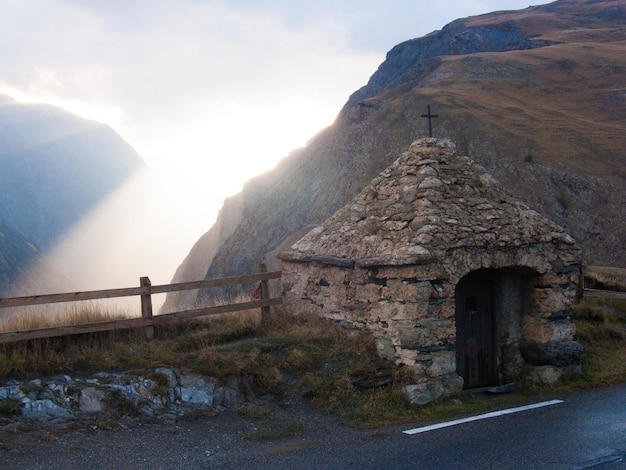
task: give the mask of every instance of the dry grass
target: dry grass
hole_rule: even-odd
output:
[[[52,304],[28,307],[4,309],[0,310],[0,333],[72,325],[130,318],[134,316],[129,309],[118,305],[86,301],[63,304]]]
[[[575,339],[584,346],[582,375],[576,374],[564,377],[557,383],[550,387],[544,387],[543,391],[548,390],[554,393],[566,393],[579,390],[601,388],[626,382],[626,301],[615,299],[589,298],[582,303],[574,307],[574,319],[577,330]]]
[[[613,299],[589,299],[574,310],[577,327],[576,339],[584,345],[585,351],[583,361],[584,385],[591,388],[602,387],[626,382],[626,301]]]
[[[243,312],[205,319],[187,321],[156,328],[154,340],[146,343],[140,331],[113,332],[25,342],[0,346],[0,378],[30,379],[38,376],[65,373],[73,375],[103,370],[122,371],[148,369],[163,366],[186,369],[224,379],[232,376],[245,377],[258,394],[279,394],[295,392],[354,427],[370,428],[393,424],[427,422],[452,416],[466,415],[526,400],[534,393],[562,393],[585,388],[600,387],[626,381],[626,302],[594,300],[576,307],[577,339],[585,346],[583,375],[568,378],[558,385],[540,389],[524,388],[522,394],[490,397],[484,396],[462,396],[458,400],[436,403],[419,408],[409,405],[401,388],[412,381],[408,371],[381,360],[377,355],[373,338],[369,335],[340,328],[333,323],[314,316],[292,315],[282,311],[275,311],[269,324],[261,324],[259,311]],[[276,417],[260,416],[256,438],[271,437]],[[391,377],[391,385],[366,390],[355,386],[358,380]],[[280,422],[282,433],[297,433],[298,422]]]
[[[123,330],[59,337],[5,344],[0,345],[0,378],[33,378],[39,375],[50,375],[62,373],[77,374],[103,370],[124,370],[132,368],[151,368],[161,366],[183,367],[189,365],[197,355],[196,351],[206,346],[235,339],[255,333],[255,328],[260,322],[260,311],[238,311],[228,315],[220,315],[175,323],[157,328],[154,341],[146,342],[142,329],[132,330]],[[38,308],[14,309],[0,321],[0,332],[16,331],[129,318],[136,315],[120,308],[102,309],[95,303],[82,302],[72,304],[64,310],[57,308]]]

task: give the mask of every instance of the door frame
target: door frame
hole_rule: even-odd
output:
[[[496,335],[497,331],[494,296],[496,279],[494,270],[478,270],[469,273],[460,280],[455,290],[456,351],[456,371],[464,380],[464,388],[475,388],[498,384],[498,377],[496,343]]]

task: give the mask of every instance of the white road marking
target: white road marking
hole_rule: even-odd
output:
[[[492,418],[539,408],[553,405],[563,403],[563,400],[552,400],[503,410],[491,412],[484,414],[436,424],[416,428],[403,431],[403,433],[411,435],[427,432],[448,427],[475,421]]]

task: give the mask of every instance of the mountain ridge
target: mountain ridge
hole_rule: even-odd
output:
[[[546,5],[456,20],[437,32],[395,46],[366,85],[351,95],[332,125],[313,137],[305,148],[293,152],[269,172],[248,182],[240,194],[244,204],[238,224],[231,234],[220,241],[214,257],[205,259],[208,279],[254,271],[266,254],[274,251],[284,240],[308,226],[319,224],[347,202],[375,176],[400,156],[412,141],[427,134],[427,123],[422,117],[428,103],[439,117],[434,121],[435,136],[454,140],[461,151],[486,168],[510,194],[564,227],[584,247],[585,259],[597,264],[626,265],[626,256],[620,248],[626,243],[624,208],[626,172],[623,150],[626,146],[626,86],[626,0],[562,0]],[[434,44],[433,40],[453,46],[463,54],[424,55],[421,62],[409,53],[401,68],[398,64],[399,51]],[[494,35],[507,37],[501,52],[472,50]],[[265,260],[276,268],[273,256]]]

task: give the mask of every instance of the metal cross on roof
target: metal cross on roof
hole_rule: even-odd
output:
[[[429,130],[429,137],[433,138],[432,131],[432,126],[431,119],[433,118],[437,118],[440,116],[432,114],[431,113],[430,105],[431,104],[427,105],[427,114],[422,114],[421,117],[426,118],[428,118]]]

